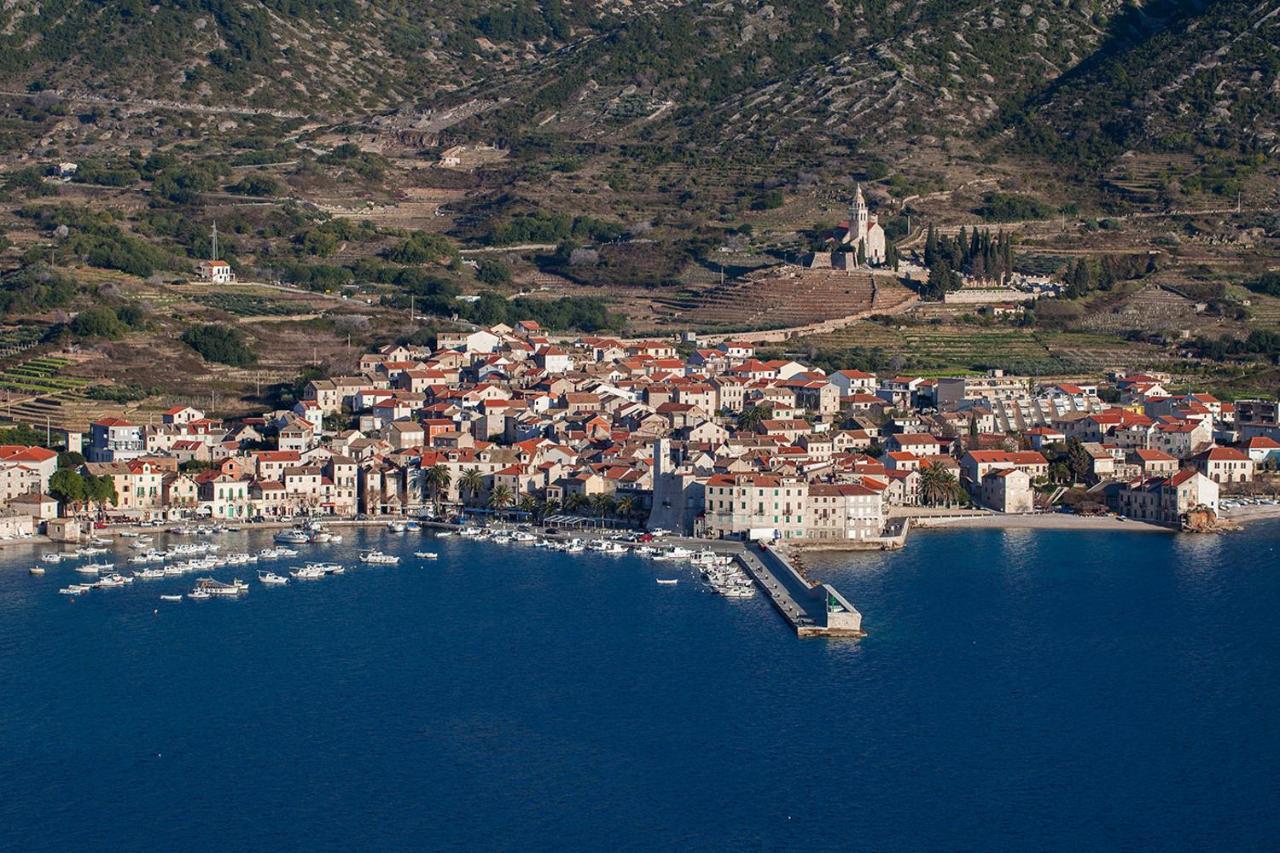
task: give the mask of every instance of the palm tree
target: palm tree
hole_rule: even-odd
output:
[[[566,497],[564,504],[564,508],[571,513],[578,513],[588,502],[586,497],[580,493],[573,493]]]
[[[942,503],[951,503],[957,496],[957,491],[960,487],[956,477],[943,465],[936,463],[931,463],[921,469],[920,489],[922,502],[930,506],[936,506]]]
[[[616,501],[615,510],[619,517],[630,520],[634,512],[635,508],[633,499],[629,496],[623,496]]]
[[[538,508],[538,503],[532,495],[525,494],[519,502],[519,509],[526,514],[527,517],[532,518]]]
[[[492,491],[489,498],[489,504],[491,508],[500,515],[504,509],[511,505],[513,498],[510,488],[505,485],[496,485]]]
[[[442,492],[447,492],[452,482],[451,472],[445,466],[437,464],[429,468],[425,473],[424,482],[434,507],[435,514],[440,515],[440,497]]]
[[[560,501],[553,499],[549,499],[544,502],[540,508],[540,521],[558,512],[562,507]]]
[[[755,432],[763,422],[772,415],[772,407],[766,404],[759,405],[747,405],[737,418],[737,429],[745,432]]]
[[[591,496],[589,501],[592,508],[596,513],[602,524],[603,518],[613,510],[614,506],[614,500],[610,495],[602,493]]]
[[[460,492],[468,498],[473,500],[484,489],[484,477],[476,467],[462,471],[459,481],[459,486]]]

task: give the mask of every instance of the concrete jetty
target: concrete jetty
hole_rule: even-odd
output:
[[[782,554],[764,544],[747,548],[737,555],[739,562],[763,590],[778,611],[800,637],[863,637],[860,612],[830,584],[813,584],[806,580]]]

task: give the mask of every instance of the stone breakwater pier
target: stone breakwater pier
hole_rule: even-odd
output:
[[[748,546],[737,555],[737,559],[770,599],[776,609],[801,637],[863,637],[861,613],[833,587],[827,583],[813,584],[803,577],[783,554],[765,545]]]

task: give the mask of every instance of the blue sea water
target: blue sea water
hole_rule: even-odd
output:
[[[150,582],[70,600],[55,591],[77,577],[65,566],[29,578],[34,549],[0,554],[0,850],[673,849],[870,849],[883,850],[1274,849],[1280,841],[1280,523],[1222,537],[971,530],[919,534],[898,554],[809,555],[811,574],[836,584],[863,612],[869,636],[860,641],[797,640],[762,598],[735,602],[708,594],[688,572],[630,556],[566,555],[523,547],[365,531],[298,557],[352,559],[360,546],[439,550],[439,562],[364,568],[318,582],[252,590],[243,600],[164,603],[157,596],[190,588],[190,578]],[[224,536],[228,549],[263,548],[265,535]],[[658,586],[653,577],[679,571],[679,586]],[[221,578],[254,575],[242,567],[215,572]]]

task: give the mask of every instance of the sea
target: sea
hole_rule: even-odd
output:
[[[0,850],[1083,850],[1261,850],[1280,844],[1280,521],[1221,536],[975,529],[916,533],[899,553],[808,554],[809,574],[834,584],[862,611],[868,636],[859,640],[797,639],[764,599],[728,600],[710,593],[690,568],[629,555],[580,554],[368,528],[266,567],[282,571],[316,558],[354,564],[360,548],[377,547],[404,557],[399,566],[360,566],[321,581],[264,588],[252,566],[217,570],[214,577],[251,580],[251,592],[237,600],[163,602],[158,596],[190,590],[190,575],[69,597],[56,590],[80,578],[66,564],[30,577],[40,548],[10,547],[0,553]],[[225,551],[269,546],[269,533],[219,536]],[[415,550],[438,551],[437,561],[415,560]]]

